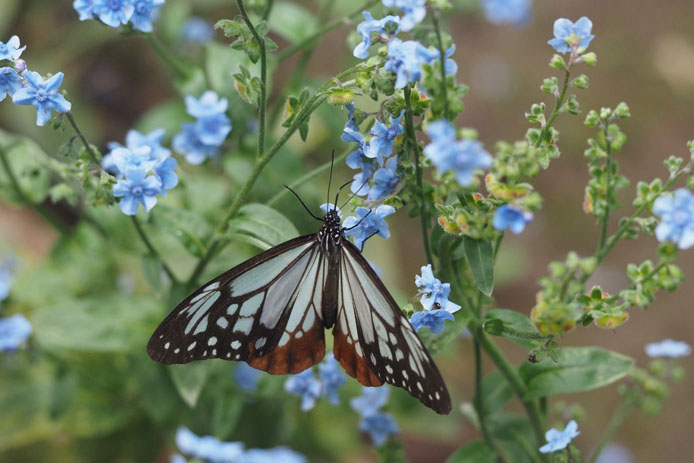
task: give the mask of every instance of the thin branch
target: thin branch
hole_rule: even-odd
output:
[[[173,284],[177,284],[178,280],[173,272],[163,259],[160,254],[153,245],[149,239],[136,216],[130,216],[135,227],[140,237],[150,253],[154,256],[161,262],[163,270],[164,270],[171,280]]]

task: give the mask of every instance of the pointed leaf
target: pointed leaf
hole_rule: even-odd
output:
[[[491,296],[493,290],[494,280],[494,269],[493,248],[490,241],[482,239],[475,239],[465,236],[463,242],[465,252],[466,256],[479,290],[487,296]]]
[[[252,203],[244,206],[239,210],[239,215],[230,221],[228,231],[229,236],[239,239],[241,234],[244,236],[243,241],[258,247],[262,249],[266,249],[298,236],[298,232],[292,222],[279,212],[272,208],[262,204]]]
[[[151,212],[151,221],[153,225],[175,236],[191,254],[197,257],[202,257],[207,249],[205,244],[212,233],[212,229],[204,219],[192,211],[176,208],[168,207],[161,204]]]
[[[208,371],[210,366],[208,362],[194,362],[189,364],[177,365],[170,365],[169,372],[177,391],[183,400],[192,408],[194,408],[207,379]]]

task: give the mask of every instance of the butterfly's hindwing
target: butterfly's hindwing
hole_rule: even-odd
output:
[[[320,361],[324,355],[325,347],[323,323],[321,315],[321,292],[325,271],[325,262],[314,235],[306,235],[276,246],[241,264],[207,283],[188,297],[173,310],[156,330],[148,345],[148,353],[156,361],[167,364],[184,363],[205,358],[220,358],[230,360],[243,360],[255,367],[276,374],[297,373]]]
[[[403,388],[438,413],[448,413],[451,409],[451,401],[443,379],[436,366],[409,322],[373,270],[354,245],[346,241],[342,248],[340,271],[340,305],[338,309],[338,318],[334,331],[335,342],[334,354],[346,371],[365,385],[379,385],[385,382]]]

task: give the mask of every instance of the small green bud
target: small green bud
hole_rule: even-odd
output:
[[[468,139],[475,140],[479,138],[479,135],[477,130],[473,128],[468,127],[464,127],[459,130],[459,134],[462,139]]]
[[[598,114],[595,110],[590,110],[588,113],[584,122],[585,125],[589,127],[596,127],[599,123],[600,120]]]
[[[597,62],[597,56],[594,52],[590,52],[584,54],[579,57],[580,61],[591,67],[595,66]]]
[[[625,119],[630,118],[631,115],[628,107],[626,103],[624,102],[620,102],[617,106],[614,111],[614,116],[621,119]]]
[[[588,77],[584,74],[582,74],[577,77],[571,81],[571,85],[575,87],[580,89],[584,89],[588,88],[589,84]]]
[[[492,335],[497,336],[501,336],[504,331],[504,324],[502,320],[498,319],[492,319],[485,322],[483,326],[485,332]]]
[[[574,94],[570,95],[563,107],[563,109],[564,109],[571,114],[576,115],[580,112],[578,100]]]
[[[551,68],[558,69],[564,69],[566,66],[565,62],[562,56],[558,54],[555,54],[551,59],[549,64]]]
[[[671,378],[674,383],[679,383],[684,379],[685,375],[685,370],[682,366],[677,366],[672,369],[671,374]]]
[[[558,81],[557,77],[552,77],[550,78],[545,78],[541,86],[541,89],[543,92],[551,94],[557,97],[559,96],[559,88]]]
[[[606,120],[612,115],[612,111],[611,108],[607,107],[604,107],[600,109],[600,113],[599,113],[601,121],[602,120]]]
[[[691,175],[687,177],[686,183],[687,187],[691,190],[694,190],[694,175]]]
[[[354,99],[354,93],[347,89],[333,89],[327,99],[327,103],[335,105],[345,105],[351,103]]]

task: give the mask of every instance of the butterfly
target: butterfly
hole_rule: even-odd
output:
[[[320,362],[326,353],[324,330],[332,329],[334,355],[346,372],[365,386],[379,386],[386,383],[402,388],[439,414],[448,414],[451,409],[451,400],[441,374],[408,320],[375,272],[356,246],[346,239],[336,205],[321,218],[309,213],[324,224],[317,233],[298,237],[271,248],[231,269],[206,283],[187,297],[163,320],[150,339],[146,350],[153,360],[166,364],[178,364],[213,358],[246,362],[253,367],[274,374],[298,373]]]

